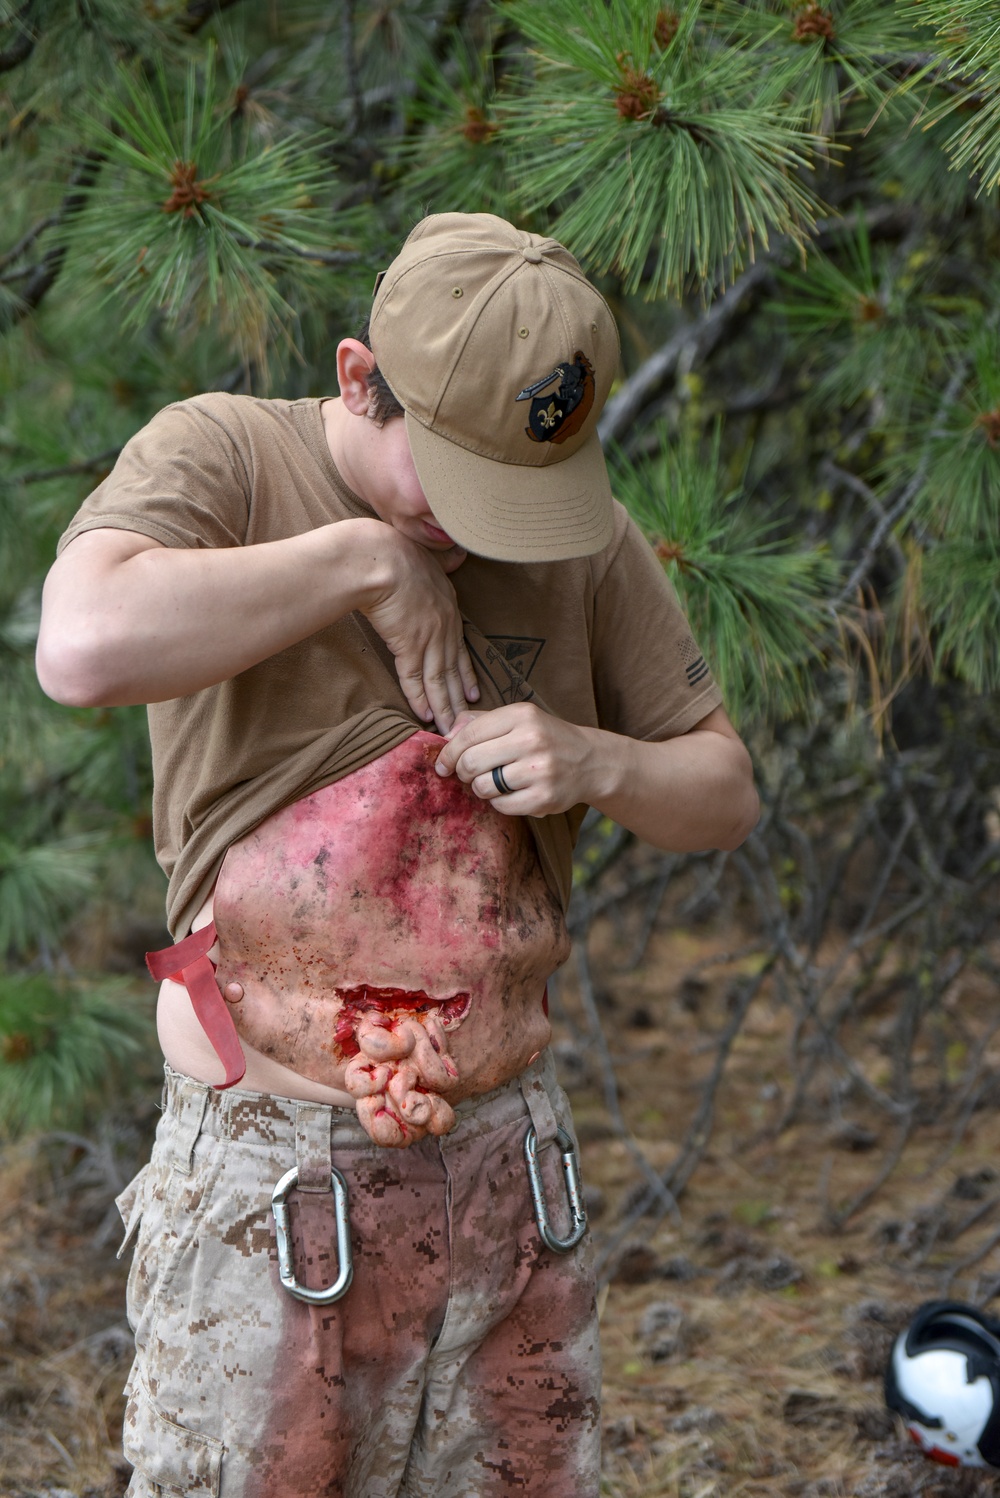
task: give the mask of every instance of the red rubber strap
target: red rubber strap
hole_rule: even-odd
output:
[[[225,1079],[216,1085],[219,1090],[229,1088],[241,1080],[246,1070],[246,1061],[232,1017],[216,981],[214,968],[207,956],[202,955],[181,971],[180,980],[186,986],[196,1015],[204,1031],[225,1068]]]
[[[232,1017],[216,982],[214,967],[207,954],[217,938],[215,923],[211,922],[173,946],[146,954],[146,963],[152,977],[157,980],[170,979],[182,983],[187,989],[197,1018],[225,1069],[224,1080],[216,1085],[219,1090],[229,1088],[241,1080],[246,1071],[246,1061]]]
[[[146,965],[152,977],[158,981],[170,978],[181,982],[180,975],[185,967],[191,964],[198,957],[205,956],[217,940],[217,930],[213,920],[208,925],[193,932],[179,942],[167,948],[145,954]]]

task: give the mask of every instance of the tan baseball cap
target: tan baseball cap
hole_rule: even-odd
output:
[[[550,561],[593,554],[611,542],[613,521],[611,490],[596,425],[619,363],[619,342],[613,315],[571,254],[555,240],[523,231],[494,215],[446,213],[422,219],[377,285],[370,322],[370,343],[381,372],[402,405],[416,470],[436,521],[470,552],[499,560]]]

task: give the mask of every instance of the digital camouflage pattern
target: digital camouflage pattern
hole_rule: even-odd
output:
[[[168,1071],[167,1103],[151,1161],[118,1201],[135,1249],[127,1299],[138,1351],[128,1386],[124,1452],[135,1468],[128,1495],[203,1494],[229,1498],[498,1498],[504,1494],[596,1498],[599,1482],[599,1350],[589,1243],[557,1257],[541,1246],[521,1152],[530,1120],[543,1141],[571,1120],[547,1055],[516,1081],[458,1106],[455,1130],[396,1151],[376,1147],[350,1110],[234,1090],[223,1093]],[[300,1169],[292,1216],[296,1274],[312,1289],[330,1284],[337,1276],[330,1163],[348,1179],[354,1280],[345,1297],[330,1307],[309,1307],[279,1286],[270,1198],[274,1183],[294,1164]],[[540,1156],[554,1230],[563,1235],[569,1222],[557,1148],[544,1148]]]

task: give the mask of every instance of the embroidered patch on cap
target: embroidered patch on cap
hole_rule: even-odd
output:
[[[582,426],[593,405],[595,391],[594,368],[583,353],[577,349],[573,362],[560,364],[548,375],[521,390],[515,400],[532,400],[525,433],[532,441],[559,443],[576,434]],[[560,384],[555,392],[544,393],[558,380]]]

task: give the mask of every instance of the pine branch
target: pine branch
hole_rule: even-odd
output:
[[[362,116],[362,102],[359,89],[357,56],[354,42],[355,20],[355,11],[354,0],[342,0],[341,28],[344,57],[344,69],[347,82],[348,102],[348,126],[350,135],[355,138],[360,132]]]
[[[10,71],[28,59],[32,53],[38,40],[37,33],[32,30],[29,25],[30,16],[35,7],[35,0],[27,0],[20,10],[12,19],[11,24],[20,27],[21,33],[10,46],[0,52],[0,74]]]
[[[444,70],[434,61],[427,66],[411,111],[405,136],[394,153],[413,211],[489,211],[510,217],[511,204],[503,130],[497,117],[497,80],[493,39],[486,44],[473,46],[459,42],[452,53],[451,66]]]
[[[963,360],[953,374],[945,391],[915,471],[891,504],[885,507],[848,579],[832,604],[833,611],[837,613],[867,580],[883,542],[896,524],[907,512],[924,484],[932,453],[932,439],[940,435],[941,424],[959,394],[968,369],[968,360]]]
[[[658,393],[675,372],[681,361],[689,369],[706,358],[758,288],[770,277],[776,265],[799,249],[791,237],[783,237],[733,282],[732,286],[690,324],[672,336],[654,352],[607,402],[598,427],[601,442],[621,440],[643,409]],[[890,234],[911,224],[914,211],[892,206],[861,214],[853,214],[821,222],[811,244],[821,247],[845,234],[853,233],[862,219],[870,234]]]
[[[832,481],[848,489],[859,497],[875,517],[879,530],[879,540],[872,554],[872,558],[883,540],[888,537],[889,546],[898,572],[901,576],[906,568],[906,557],[891,530],[892,522],[888,519],[885,507],[874,490],[857,475],[841,467],[830,458],[826,458],[820,466],[820,475],[827,474]]]
[[[707,356],[739,312],[750,295],[771,273],[774,259],[791,246],[785,241],[781,247],[762,257],[736,280],[728,291],[694,321],[675,334],[641,365],[636,372],[606,404],[598,426],[598,432],[602,443],[619,440],[639,415],[643,408],[672,376],[683,356],[689,366]]]
[[[358,263],[362,257],[359,251],[329,251],[316,248],[308,248],[289,243],[279,244],[264,240],[253,240],[234,233],[233,240],[242,247],[265,253],[275,253],[282,256],[291,255],[313,263],[336,267],[342,267]]]
[[[937,86],[951,95],[945,103],[932,111],[928,124],[971,111],[971,118],[957,121],[945,147],[955,166],[979,178],[981,191],[995,188],[1000,180],[1000,150],[997,145],[997,129],[1000,118],[1000,73],[996,65],[996,44],[1000,29],[993,0],[968,0],[961,10],[961,26],[957,25],[953,7],[942,0],[932,0],[926,6],[920,5],[920,25],[934,28],[941,74],[935,80]]]
[[[23,484],[33,484],[60,478],[92,472],[116,461],[122,450],[120,445],[102,451],[88,458],[57,467],[41,470],[30,471],[15,475],[13,482]]]
[[[148,1042],[148,1021],[130,1000],[122,980],[105,980],[99,984],[70,983],[38,975],[17,974],[0,977],[0,1126],[5,1132],[76,1123],[86,1116],[87,1105],[107,1097],[114,1087],[120,1088]]]
[[[29,313],[36,310],[57,279],[63,267],[67,251],[66,244],[59,244],[52,247],[38,264],[31,268],[26,285],[18,300],[0,311],[0,335]],[[87,193],[96,180],[105,157],[103,152],[88,150],[81,155],[68,181],[68,189],[59,208],[46,227],[67,222],[80,212],[87,200]]]
[[[265,141],[235,124],[226,86],[216,82],[215,48],[209,47],[203,70],[191,63],[181,88],[159,67],[151,80],[121,74],[121,96],[107,101],[108,122],[93,127],[109,161],[98,188],[66,236],[75,264],[93,287],[92,268],[102,288],[102,300],[115,299],[123,325],[135,327],[161,316],[170,328],[212,323],[218,335],[233,341],[242,357],[265,367],[269,348],[280,342],[290,349],[301,308],[321,298],[322,267],[346,264],[331,247],[328,222],[318,205],[330,197],[334,176],[317,151],[317,140],[296,135]],[[247,248],[266,246],[267,263]],[[113,237],[105,229],[109,218],[116,224]]]
[[[747,37],[706,7],[686,7],[670,37],[657,41],[658,10],[653,0],[553,1],[544,6],[513,0],[503,9],[529,40],[534,61],[532,76],[498,106],[498,121],[510,148],[518,154],[517,197],[525,210],[558,215],[550,227],[594,273],[618,275],[627,294],[639,290],[648,301],[696,286],[710,289],[736,276],[760,248],[785,235],[801,244],[812,234],[819,208],[812,162],[819,151],[828,154],[831,143],[810,124],[809,111],[790,98],[802,65],[801,49],[783,49],[761,67],[763,35]]]
[[[191,34],[195,34],[209,21],[219,14],[238,4],[240,0],[190,0],[180,20],[181,29]]]
[[[14,264],[26,253],[45,230],[51,227],[59,221],[58,211],[45,216],[34,224],[11,249],[0,256],[0,273],[8,266]]]
[[[679,595],[696,637],[706,642],[706,652],[734,719],[771,718],[801,711],[813,693],[812,668],[827,656],[831,643],[826,607],[841,573],[823,545],[803,547],[779,536],[776,521],[765,519],[741,485],[733,490],[721,464],[720,429],[706,452],[690,432],[678,443],[671,442],[661,427],[658,454],[652,458],[614,464],[613,488],[654,547]]]

